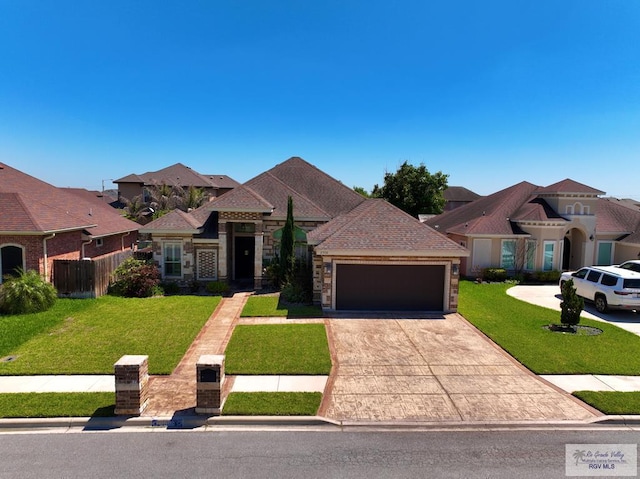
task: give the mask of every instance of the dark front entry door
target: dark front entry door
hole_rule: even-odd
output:
[[[234,255],[235,271],[235,280],[254,279],[255,240],[254,236],[246,237],[235,237],[235,251]]]

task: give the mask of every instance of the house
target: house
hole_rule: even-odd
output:
[[[80,189],[58,188],[0,162],[0,263],[1,277],[15,273],[16,268],[37,271],[48,280],[52,281],[53,261],[57,259],[78,260],[86,258],[94,258],[131,249],[136,242],[139,225],[125,218],[94,193]]]
[[[201,174],[180,163],[177,163],[161,170],[139,174],[131,174],[114,181],[118,186],[118,201],[130,200],[139,195],[143,200],[147,204],[150,198],[149,188],[154,186],[165,185],[187,189],[193,187],[202,189],[211,198],[215,198],[236,187],[239,183],[225,175],[209,175]]]
[[[326,310],[414,310],[455,311],[457,307],[458,273],[460,259],[469,254],[466,249],[381,199],[366,199],[301,158],[293,157],[248,181],[192,212],[173,211],[142,227],[140,231],[152,236],[154,257],[166,280],[189,281],[248,281],[256,288],[262,288],[264,267],[277,255],[281,233],[286,219],[288,197],[292,198],[296,231],[297,255],[307,258],[313,269],[314,298]]]
[[[461,274],[467,276],[478,275],[483,268],[492,267],[504,268],[513,273],[528,271],[574,270],[586,265],[619,263],[627,259],[636,259],[640,253],[640,213],[627,205],[601,198],[604,192],[569,179],[542,187],[524,181],[463,206],[428,219],[426,223],[459,244],[470,249],[470,256],[461,261]]]
[[[458,186],[448,186],[443,193],[445,201],[444,212],[449,211],[474,201],[481,197],[480,195],[464,187]]]

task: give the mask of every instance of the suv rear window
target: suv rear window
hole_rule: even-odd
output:
[[[598,282],[599,279],[601,275],[601,273],[593,270],[589,272],[586,279],[590,281],[595,283]]]
[[[623,284],[623,288],[636,289],[640,289],[640,279],[625,279]]]
[[[617,284],[618,278],[614,276],[606,274],[604,274],[601,281],[601,284],[607,286],[614,286]]]

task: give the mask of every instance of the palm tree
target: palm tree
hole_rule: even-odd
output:
[[[200,207],[208,201],[209,195],[202,188],[198,188],[190,185],[188,188],[176,187],[176,199],[177,207],[183,211],[187,212],[193,209]]]
[[[177,201],[176,190],[171,186],[164,183],[158,185],[154,185],[149,188],[151,199],[149,206],[154,209],[154,217],[157,217],[175,208]]]
[[[149,210],[148,206],[144,203],[142,199],[142,195],[138,195],[129,200],[123,197],[122,199],[125,203],[125,209],[124,207],[125,216],[129,219],[140,223],[145,221]]]
[[[584,459],[586,452],[585,450],[577,450],[573,453],[573,457],[576,461],[576,466],[577,466],[579,461]]]

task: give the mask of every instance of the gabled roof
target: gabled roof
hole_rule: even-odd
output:
[[[476,200],[482,196],[464,187],[458,186],[449,186],[444,190],[443,195],[446,201],[455,202],[470,202]]]
[[[198,233],[203,226],[205,221],[201,221],[192,214],[184,212],[178,209],[174,209],[168,213],[156,219],[144,226],[140,227],[140,232],[145,233],[160,233],[164,232],[179,233],[189,233],[194,234]],[[210,215],[208,211],[207,217]]]
[[[296,193],[299,198],[305,198],[308,204],[314,205],[314,211],[322,211],[327,217],[332,218],[351,210],[361,203],[365,199],[361,195],[299,157],[293,157],[244,183],[256,191],[274,205],[274,214],[285,217],[287,206],[287,195],[277,194],[283,184]],[[312,217],[316,214],[310,210],[306,214]],[[305,211],[301,210],[299,216],[306,216]],[[296,202],[294,197],[294,209]]]
[[[245,185],[242,185],[213,200],[197,210],[208,211],[246,211],[266,213],[270,213],[274,208],[271,202],[262,197],[260,194]]]
[[[551,195],[574,194],[589,194],[587,195],[597,196],[605,194],[605,192],[595,189],[591,187],[567,178],[563,180],[548,186],[539,188],[536,193],[538,194]]]
[[[90,236],[99,237],[137,230],[140,225],[123,217],[120,213],[88,191],[79,189],[58,188],[0,162],[0,233],[31,234],[46,234],[57,232],[76,230],[85,230]]]
[[[115,180],[114,183],[137,183],[148,186],[165,184],[172,186],[179,186],[186,187],[191,186],[201,188],[235,188],[239,183],[225,175],[203,175],[180,163],[177,163],[157,171],[140,174],[131,174],[119,179]]]
[[[468,250],[382,199],[365,199],[351,211],[338,217],[308,233],[307,237],[309,244],[316,245],[316,250],[321,254],[358,253],[372,255],[404,254],[411,256],[468,256]]]
[[[524,215],[541,214],[537,209],[537,205],[532,205],[528,209],[520,210],[524,205],[533,198],[532,194],[537,189],[536,185],[524,181],[492,194],[478,199],[472,202],[429,219],[425,223],[443,233],[453,233],[463,235],[510,235],[517,234],[512,222],[515,218],[515,214],[519,212]]]

